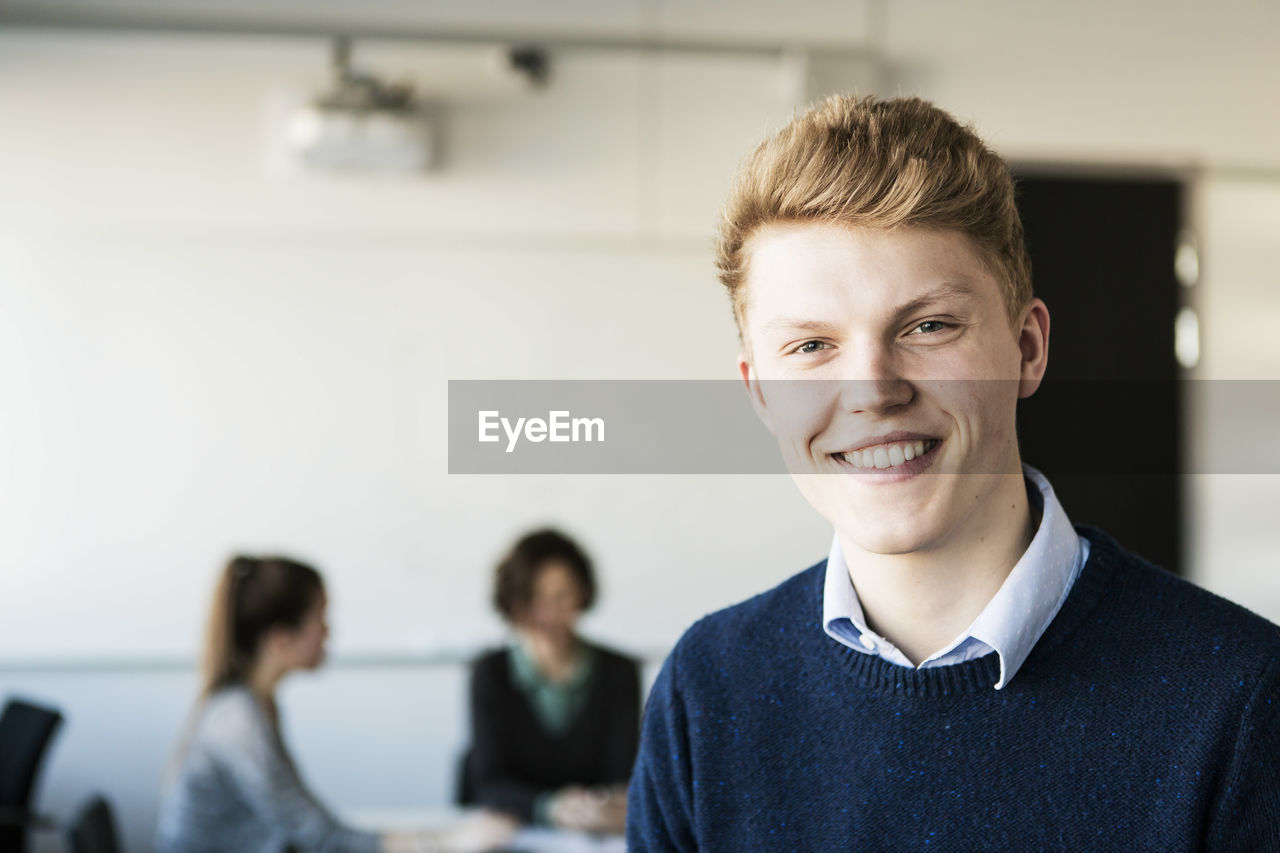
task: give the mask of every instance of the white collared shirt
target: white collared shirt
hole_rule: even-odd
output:
[[[1023,472],[1028,484],[1037,488],[1043,515],[1032,541],[992,599],[974,621],[954,641],[922,662],[919,669],[958,664],[996,651],[1000,662],[1000,677],[994,688],[1001,689],[1013,678],[1062,605],[1088,557],[1089,541],[1076,533],[1045,476],[1024,463]],[[868,627],[837,536],[833,540],[826,568],[823,616],[824,631],[835,640],[862,653],[876,655],[892,663],[908,667],[914,666],[899,649]],[[1038,495],[1029,487],[1029,496],[1033,501]]]

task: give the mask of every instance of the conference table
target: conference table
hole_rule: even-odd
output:
[[[520,830],[503,850],[509,853],[626,853],[625,837],[620,836],[602,836],[579,832],[537,827],[527,827]],[[463,808],[442,807],[437,808],[383,809],[362,809],[345,812],[344,816],[349,825],[381,831],[443,828],[456,824],[473,812]]]

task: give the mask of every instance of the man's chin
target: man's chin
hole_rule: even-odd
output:
[[[896,555],[930,550],[943,535],[936,513],[930,512],[927,504],[904,502],[899,506],[887,506],[882,501],[869,506],[864,502],[850,502],[843,505],[828,517],[847,543],[866,552],[883,555]]]
[[[845,483],[835,494],[830,488],[831,478],[797,479],[797,484],[806,500],[838,530],[860,548],[875,553],[894,554],[925,549],[935,539],[938,525],[931,496],[914,489],[915,494],[901,493],[891,495],[877,488]],[[864,494],[849,494],[851,484],[855,492],[868,491]]]
[[[929,532],[919,527],[908,530],[889,530],[879,529],[869,530],[861,523],[851,529],[847,526],[841,529],[843,542],[864,552],[886,556],[893,556],[920,552],[928,550],[934,538]]]

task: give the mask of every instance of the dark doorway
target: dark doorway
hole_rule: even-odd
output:
[[[1032,258],[1034,290],[1048,304],[1051,318],[1049,369],[1039,392],[1019,405],[1019,431],[1023,460],[1046,473],[1074,523],[1100,526],[1124,547],[1178,574],[1183,571],[1182,466],[1183,429],[1178,365],[1174,347],[1174,322],[1181,303],[1173,262],[1183,220],[1184,186],[1176,180],[1057,176],[1028,169],[1018,171],[1020,209]]]

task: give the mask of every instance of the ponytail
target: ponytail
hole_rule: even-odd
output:
[[[309,565],[280,557],[259,558],[237,555],[228,562],[218,579],[206,634],[201,695],[206,697],[220,688],[245,681],[255,664],[260,645],[267,632],[276,627],[298,628],[323,592],[323,582],[318,572]]]

